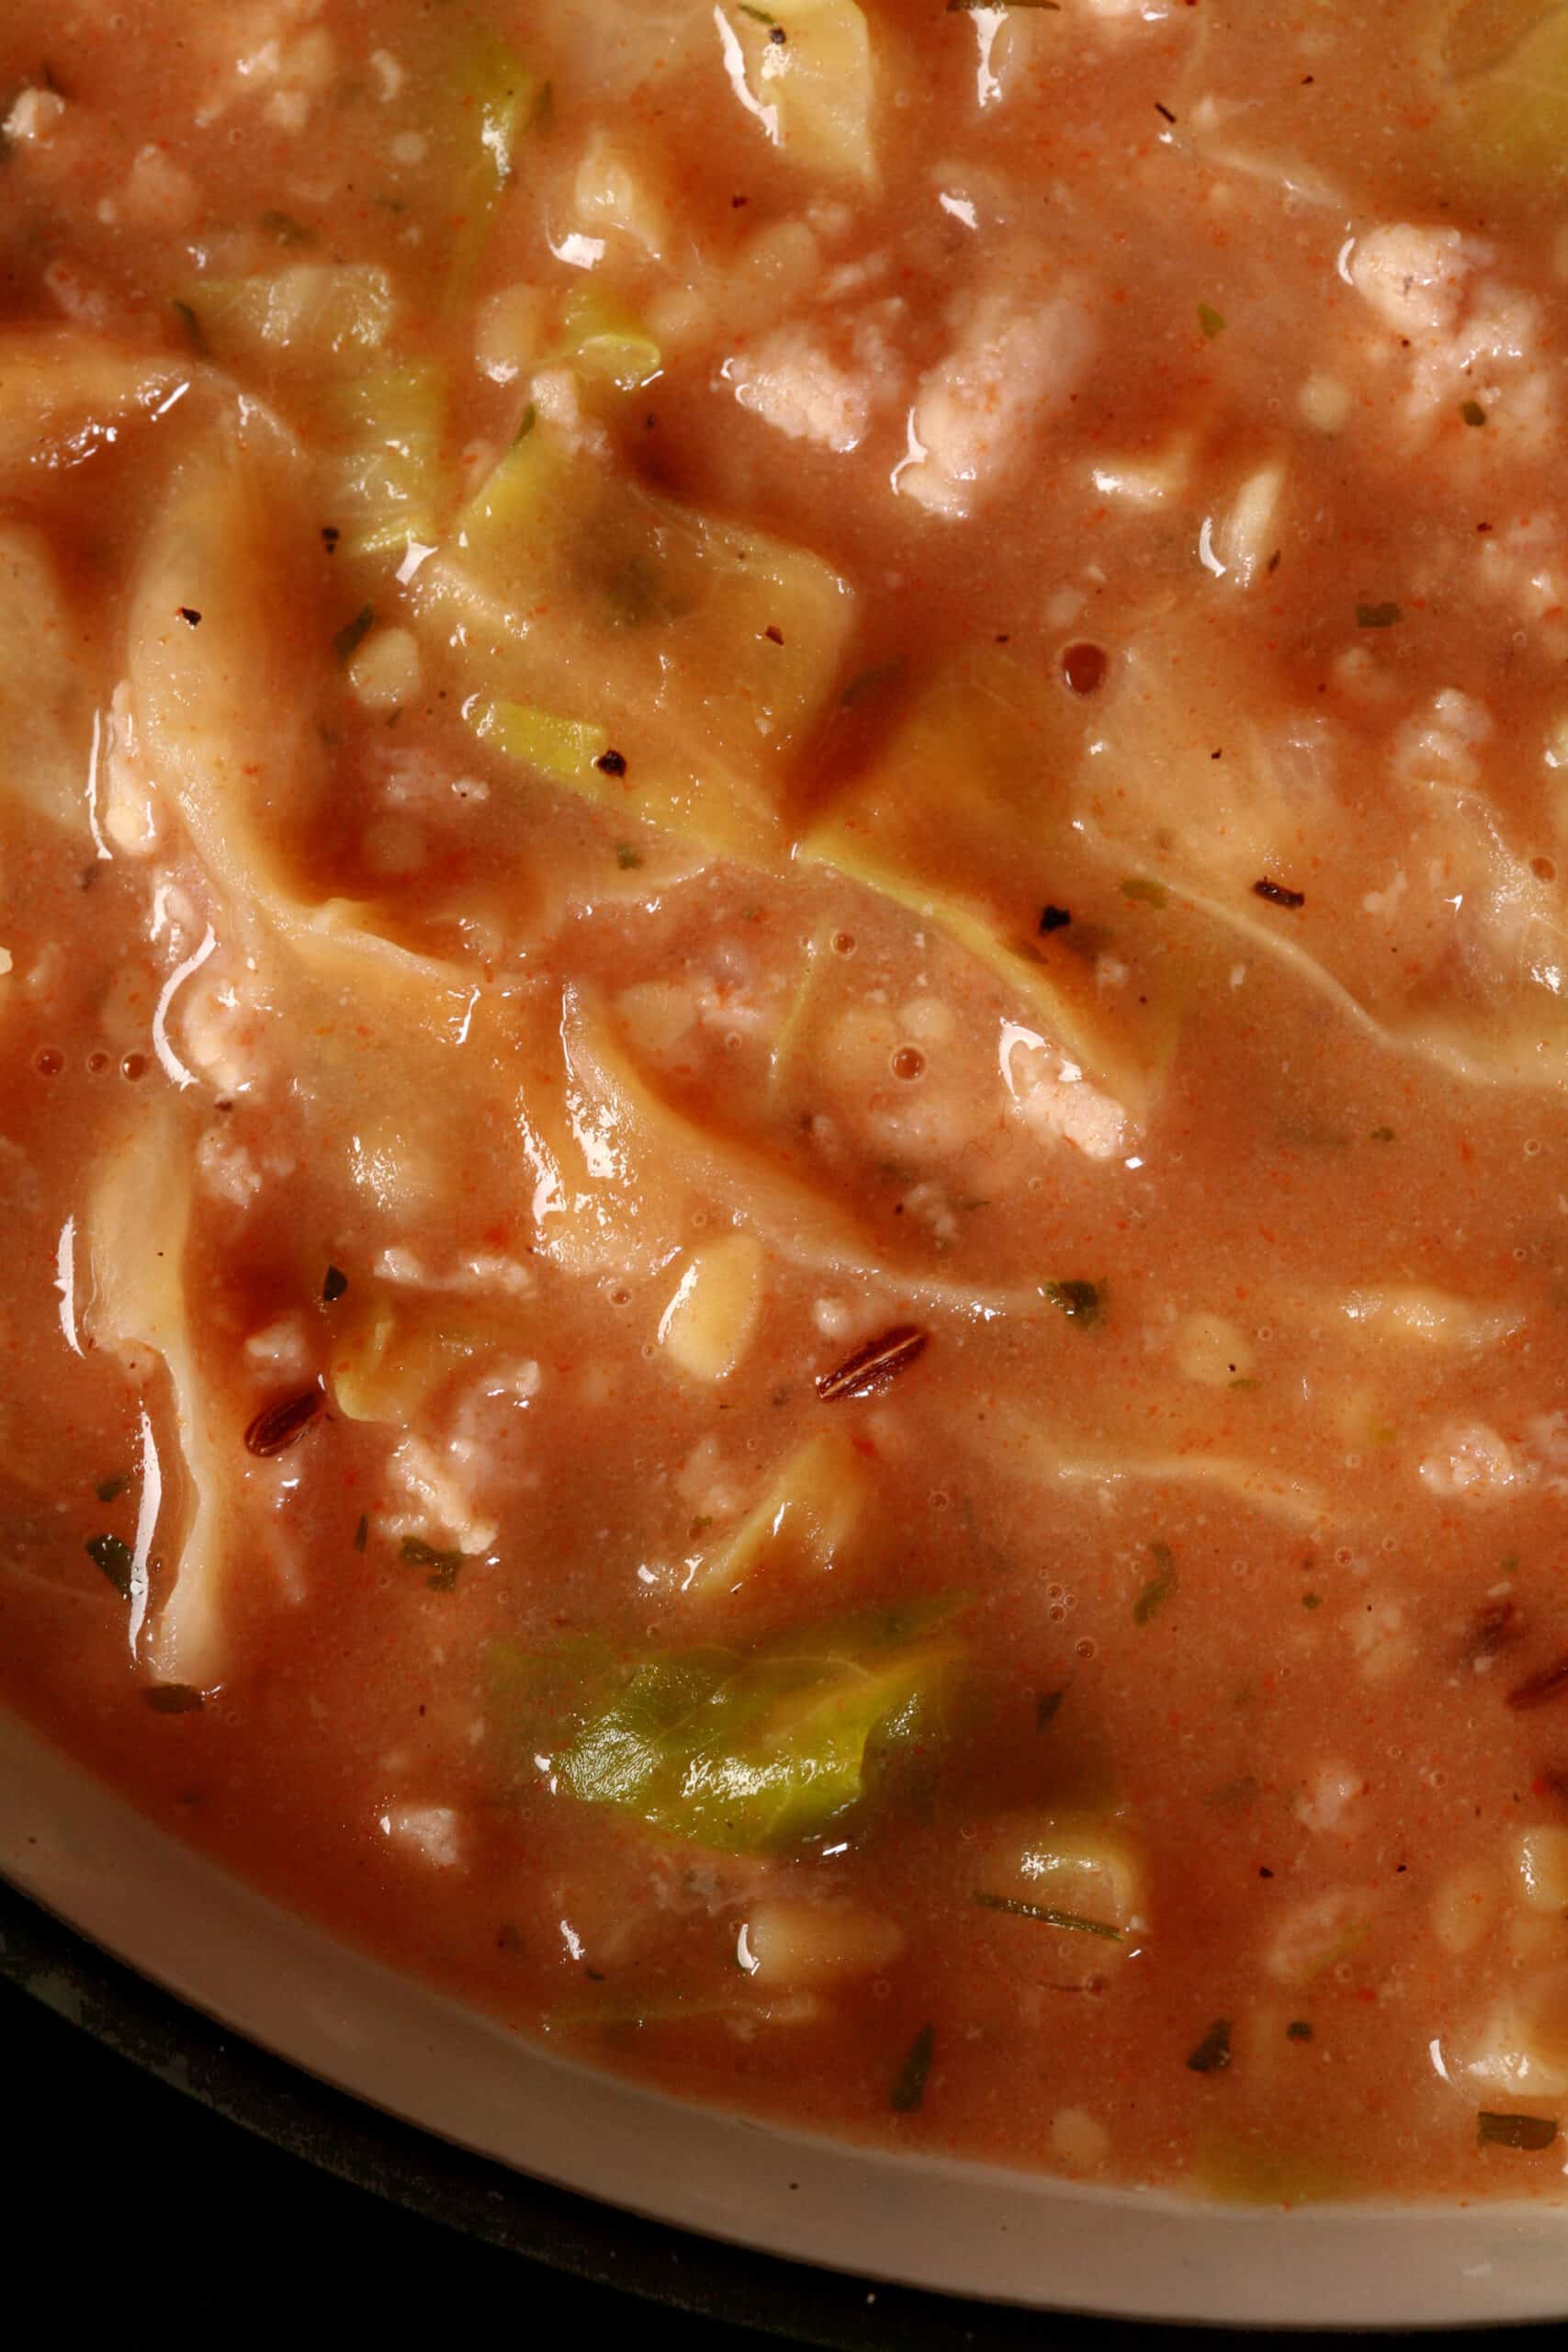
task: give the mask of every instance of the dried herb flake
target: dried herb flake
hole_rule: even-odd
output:
[[[1088,1934],[1107,1940],[1118,1942],[1124,1940],[1124,1931],[1114,1924],[1052,1906],[1035,1904],[1023,1899],[998,1895],[983,1891],[975,1891],[972,1899],[976,1905],[1074,1932]]]
[[[1231,2023],[1227,2018],[1214,2021],[1186,2060],[1187,2069],[1201,2074],[1208,2074],[1224,2070],[1231,2063]]]
[[[335,1303],[345,1295],[349,1287],[348,1276],[334,1265],[329,1263],[324,1275],[321,1296],[323,1304],[331,1306]]]
[[[1175,1556],[1169,1546],[1156,1540],[1149,1548],[1155,1566],[1156,1574],[1143,1588],[1134,1604],[1133,1613],[1134,1623],[1140,1627],[1147,1624],[1168,1598],[1176,1583],[1177,1572]]]
[[[374,608],[367,604],[335,634],[333,639],[333,649],[339,665],[346,665],[375,625]]]
[[[200,1711],[205,1702],[204,1693],[197,1688],[178,1683],[155,1684],[144,1690],[143,1696],[147,1705],[158,1713],[175,1715]]]
[[[1483,2110],[1477,2115],[1477,2141],[1480,2145],[1498,2145],[1519,2151],[1540,2152],[1552,2145],[1558,2136],[1559,2126],[1555,2119]]]
[[[135,1566],[134,1555],[130,1546],[116,1535],[104,1533],[86,1540],[85,1549],[122,1598],[129,1600],[131,1593]]]
[[[1198,320],[1203,335],[1210,340],[1217,338],[1224,330],[1226,322],[1223,315],[1212,306],[1206,303],[1199,303],[1197,311]]]
[[[1069,1319],[1087,1329],[1097,1321],[1102,1310],[1102,1295],[1100,1285],[1091,1281],[1074,1279],[1063,1281],[1048,1281],[1044,1286],[1044,1294],[1048,1301],[1055,1306]]]
[[[1400,605],[1393,601],[1382,603],[1358,603],[1356,609],[1357,625],[1364,628],[1388,628],[1399,623],[1403,616]]]
[[[444,1592],[453,1590],[466,1557],[460,1551],[438,1549],[419,1538],[405,1535],[400,1544],[400,1555],[405,1562],[430,1569],[426,1581],[429,1589]]]
[[[1568,1657],[1564,1657],[1507,1692],[1507,1704],[1514,1710],[1527,1710],[1545,1703],[1568,1690]]]
[[[928,2023],[916,2036],[902,2064],[890,2093],[890,2105],[894,2112],[901,2114],[914,2113],[922,2106],[935,2047],[935,2029]]]

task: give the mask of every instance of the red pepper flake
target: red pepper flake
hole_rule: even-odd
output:
[[[1252,885],[1253,894],[1271,904],[1289,909],[1297,909],[1304,904],[1304,893],[1264,877]]]
[[[320,1385],[278,1401],[257,1413],[245,1430],[244,1443],[253,1454],[265,1458],[275,1456],[297,1443],[321,1409],[322,1396]]]
[[[1564,1657],[1540,1673],[1516,1687],[1507,1693],[1507,1704],[1514,1710],[1528,1710],[1545,1703],[1568,1690],[1568,1657]]]
[[[784,643],[784,632],[776,624],[771,624],[765,629],[763,634],[767,640],[781,648]]]
[[[817,1394],[824,1402],[846,1398],[860,1399],[879,1394],[919,1358],[929,1344],[929,1334],[918,1326],[898,1324],[863,1344],[830,1371],[816,1379]]]

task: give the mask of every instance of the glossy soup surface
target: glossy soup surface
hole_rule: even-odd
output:
[[[328,1925],[587,2059],[766,2116],[1033,2166],[1274,2201],[1369,2193],[1554,2194],[1568,2121],[1568,618],[1562,448],[1568,394],[1568,10],[1520,0],[769,0],[60,1],[0,23],[0,1686],[146,1809]]]

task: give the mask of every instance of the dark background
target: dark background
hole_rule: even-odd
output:
[[[395,2344],[424,2335],[519,2330],[525,2345],[546,2331],[566,2344],[680,2344],[683,2352],[763,2352],[781,2342],[865,2352],[988,2352],[1072,2345],[1092,2352],[1234,2352],[1240,2336],[993,2309],[858,2282],[693,2239],[517,2177],[365,2109],[222,2032],[98,1953],[0,1883],[0,2115],[11,2160],[5,2204],[10,2280],[46,2274],[78,2332],[240,2324],[246,2340],[282,2324],[319,2342],[338,2324]],[[1293,2336],[1292,2345],[1337,2351],[1369,2338]],[[1426,2335],[1416,2347],[1473,2346],[1476,2336]]]

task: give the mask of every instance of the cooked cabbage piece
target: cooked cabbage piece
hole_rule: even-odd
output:
[[[1145,1866],[1124,1826],[1112,1816],[1072,1811],[1006,1817],[984,1834],[976,1877],[976,1899],[984,1906],[1001,1910],[1058,1930],[1064,1937],[1093,1937],[1111,1949],[1123,1944],[1139,1921],[1145,1899]]]
[[[457,1313],[451,1301],[396,1299],[384,1294],[369,1295],[350,1318],[335,1343],[328,1368],[334,1405],[348,1419],[411,1427],[445,1379],[477,1352],[482,1342],[474,1317]]]
[[[418,575],[419,606],[445,639],[455,636],[458,676],[476,693],[475,713],[515,704],[604,734],[615,754],[613,797],[582,775],[580,787],[728,854],[765,862],[778,854],[781,769],[826,706],[854,609],[850,587],[816,556],[681,505],[616,471],[539,418],[459,515],[447,545]]]
[[[880,1278],[891,1294],[967,1316],[988,1315],[1000,1305],[1038,1306],[1039,1292],[1003,1293],[931,1275],[919,1261],[883,1248],[874,1232],[817,1182],[803,1143],[799,1163],[776,1145],[770,1149],[708,1128],[663,1097],[629,1058],[595,1001],[576,986],[566,990],[561,1028],[568,1082],[559,1100],[534,1090],[517,1111],[532,1184],[532,1203],[541,1252],[576,1270],[645,1263],[683,1240],[682,1208],[693,1193],[706,1197],[791,1263]]]
[[[164,1566],[164,1580],[147,1652],[160,1678],[200,1688],[218,1680],[224,1664],[223,1586],[233,1566],[231,1474],[226,1464],[243,1457],[236,1430],[224,1444],[194,1343],[184,1270],[190,1219],[193,1158],[186,1125],[170,1100],[157,1103],[106,1156],[95,1174],[83,1235],[93,1287],[89,1323],[96,1344],[125,1355],[143,1380],[149,1351],[164,1363],[172,1397],[179,1456],[164,1453],[160,1464],[162,1500],[151,1534]],[[141,1557],[132,1571],[133,1638],[149,1606],[151,1562]]]
[[[872,767],[830,805],[804,839],[800,854],[864,884],[943,930],[1000,981],[1005,989],[1083,1069],[1138,1118],[1147,1115],[1173,1049],[1184,982],[1172,944],[1173,927],[1151,924],[1117,889],[1115,875],[1089,854],[1073,825],[1071,749],[1059,690],[1002,656],[987,654],[961,661],[919,700]],[[1126,983],[1111,991],[1100,984],[1096,952],[1109,945],[1127,970]],[[1049,903],[1071,910],[1071,924],[1043,933],[1041,912]]]
[[[1505,188],[1512,186],[1554,195],[1568,182],[1568,6],[1541,6],[1541,0],[1461,0],[1448,8],[1439,59],[1440,113],[1446,147],[1464,180]]]
[[[660,345],[637,319],[599,287],[592,283],[573,289],[565,305],[557,348],[586,379],[608,382],[623,392],[639,390],[661,371],[662,356]]]
[[[520,146],[528,130],[543,120],[549,107],[549,84],[526,70],[492,26],[463,17],[456,25],[438,9],[432,19],[435,48],[429,85],[437,96],[427,131],[429,152],[419,182],[422,208],[429,218],[434,253],[448,303],[462,301],[471,290],[497,206],[515,175]]]
[[[442,460],[446,388],[443,372],[432,364],[378,370],[329,389],[322,401],[322,434],[333,454],[329,463],[332,510],[346,555],[373,555],[404,552],[412,543],[433,546],[446,517],[447,503]]]
[[[256,367],[308,381],[326,373],[343,374],[357,368],[385,345],[393,322],[395,303],[390,281],[385,270],[368,266],[304,262],[245,278],[197,280],[185,289],[181,302],[197,322],[204,347],[221,364]]]
[[[1149,627],[1125,651],[1074,790],[1074,812],[1088,847],[1145,889],[1200,911],[1280,965],[1380,1040],[1476,1081],[1556,1087],[1568,1073],[1568,932],[1556,889],[1506,837],[1484,786],[1483,753],[1492,720],[1468,695],[1444,689],[1401,729],[1392,744],[1386,792],[1406,825],[1408,847],[1391,870],[1372,864],[1352,790],[1357,751],[1320,712],[1305,708],[1261,722],[1243,715],[1260,705],[1247,648],[1193,620]]]
[[[875,57],[865,15],[854,0],[790,0],[786,18],[726,0],[716,13],[730,80],[770,140],[807,172],[873,187],[879,177],[873,124],[875,92]]]
[[[18,525],[0,527],[0,742],[5,746],[0,790],[59,825],[79,831],[85,827],[92,716],[87,680],[79,656],[86,632],[70,615],[55,562],[40,535]]]
[[[504,1740],[523,1758],[547,1758],[551,1783],[582,1802],[613,1806],[671,1836],[732,1851],[764,1852],[796,1848],[870,1797],[904,1755],[935,1738],[963,1653],[955,1633],[938,1612],[902,1611],[840,1622],[743,1651],[719,1647],[616,1657],[595,1645],[578,1645],[555,1660],[498,1645],[491,1657],[491,1713]]]
[[[812,1437],[791,1454],[741,1524],[718,1547],[697,1560],[687,1589],[714,1595],[737,1590],[758,1577],[822,1577],[834,1569],[851,1540],[871,1497],[872,1482],[864,1462],[846,1437],[827,1431]]]
[[[50,469],[62,462],[73,464],[117,440],[117,422],[133,412],[152,418],[179,384],[205,381],[206,370],[139,353],[126,353],[90,334],[27,327],[0,333],[0,471]]]

